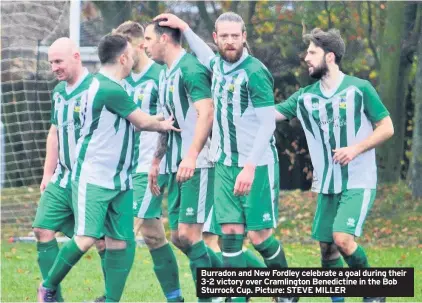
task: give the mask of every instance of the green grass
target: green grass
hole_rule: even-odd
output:
[[[40,282],[40,275],[36,260],[36,244],[23,243],[11,244],[3,242],[1,256],[2,263],[1,280],[1,302],[36,302],[36,289]],[[99,256],[92,249],[71,271],[62,284],[66,301],[71,302],[78,302],[89,301],[103,293],[103,283]],[[137,249],[135,262],[127,282],[122,301],[129,302],[163,302],[164,298],[158,283],[153,272],[151,258],[146,248],[142,247]],[[422,262],[422,250],[415,248],[378,248],[372,247],[366,250],[372,266],[387,267],[415,267],[415,298],[391,298],[389,302],[422,302]],[[285,248],[290,267],[319,267],[319,253],[317,245],[310,245],[288,244]],[[195,301],[193,284],[187,258],[177,250],[176,255],[179,262],[180,272],[180,279],[183,293],[187,302]],[[302,302],[327,302],[328,298],[302,298]],[[359,302],[360,298],[347,298],[348,302]],[[252,302],[263,302],[266,298],[254,298]]]

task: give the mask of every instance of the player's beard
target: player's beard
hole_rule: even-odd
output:
[[[324,57],[322,61],[318,66],[314,67],[314,69],[309,75],[313,78],[318,80],[325,76],[328,72],[328,66]]]
[[[229,51],[224,49],[223,47],[219,47],[219,51],[220,55],[223,59],[224,60],[229,63],[234,63],[238,61],[241,57],[243,53],[243,47],[238,48],[240,49],[234,50],[229,50],[231,51],[229,52],[234,52],[234,55],[229,55],[227,54]]]

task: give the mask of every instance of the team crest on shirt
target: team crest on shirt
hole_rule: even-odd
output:
[[[74,112],[79,113],[80,111],[80,109],[81,99],[79,98],[75,100],[75,103]]]
[[[342,109],[346,109],[347,107],[346,96],[344,95],[340,96],[339,97],[339,108]]]
[[[230,84],[228,88],[228,91],[232,93],[234,92],[235,88],[234,84]]]

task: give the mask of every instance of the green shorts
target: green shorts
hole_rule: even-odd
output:
[[[148,173],[138,173],[133,176],[133,194],[134,198],[133,205],[133,215],[138,218],[145,219],[160,218],[162,214],[162,210],[161,206],[163,198],[163,194],[168,181],[168,174],[160,174],[158,177],[158,185],[160,186],[161,194],[158,196],[154,196],[151,191],[148,181]]]
[[[124,191],[109,189],[81,181],[72,183],[72,197],[73,207],[75,211],[75,235],[82,236],[87,236],[99,239],[104,235],[114,239],[123,240],[134,240],[133,208],[133,189]]]
[[[269,228],[275,228],[278,220],[279,175],[279,168],[278,163],[256,167],[254,180],[250,192],[247,196],[235,196],[233,192],[237,176],[243,168],[241,167],[231,167],[218,163],[216,165],[215,196],[215,203],[217,222],[221,224],[227,224],[231,223],[240,224],[244,224],[246,231],[255,230],[261,230]]]
[[[376,189],[350,189],[338,194],[319,194],[317,200],[317,206],[312,228],[312,238],[313,238],[321,242],[333,243],[333,232],[341,232],[353,235],[358,237],[361,236],[364,223],[369,212],[374,202],[376,195]]]
[[[72,204],[72,193],[70,188],[63,188],[53,182],[49,182],[45,190],[41,196],[34,221],[32,227],[35,228],[40,228],[55,231],[60,231],[70,238],[73,236],[75,222]]]
[[[206,216],[206,220],[203,226],[203,232],[206,232],[211,233],[217,235],[222,235],[221,225],[217,222],[215,212],[215,207],[213,206],[208,210],[208,214]]]
[[[182,183],[178,183],[176,180],[176,173],[172,173],[169,175],[168,188],[168,209],[169,225],[171,230],[178,230],[178,223],[196,224],[194,223],[203,224],[206,220],[206,216],[213,204],[214,194],[213,196],[214,180],[214,168],[197,168],[192,178]]]

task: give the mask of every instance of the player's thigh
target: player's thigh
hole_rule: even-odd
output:
[[[168,177],[168,196],[167,200],[168,206],[168,214],[169,226],[172,231],[177,231],[178,227],[180,207],[181,195],[180,185],[176,179],[176,173],[170,173]]]
[[[109,206],[106,215],[104,227],[104,232],[106,236],[115,239],[125,241],[132,241],[134,238],[134,233],[133,212],[132,208],[133,204],[133,190],[124,190],[126,191],[113,190],[114,193],[110,196]]]
[[[168,181],[168,175],[164,175],[160,174],[158,177],[158,184],[160,187],[160,195],[158,196],[153,195],[150,189],[150,186],[148,182],[148,173],[139,173],[133,176],[133,192],[134,190],[133,212],[134,216],[142,219],[159,218],[162,216],[162,206],[163,194]]]
[[[87,236],[99,239],[104,236],[104,225],[107,212],[110,203],[116,194],[116,191],[81,181],[72,181],[72,197],[75,219],[75,235],[82,236]],[[133,218],[131,215],[131,220],[133,223]],[[130,207],[132,209],[132,203]]]
[[[179,222],[182,223],[193,224],[197,223],[202,224],[206,221],[206,208],[212,206],[213,200],[214,168],[197,168],[195,171],[193,177],[182,183],[180,189],[181,196],[180,197],[180,201]]]
[[[349,189],[342,193],[339,203],[339,207],[333,225],[333,232],[344,232],[358,237],[361,236],[364,224],[369,213],[373,205],[376,195],[376,189]]]
[[[339,204],[340,194],[325,194],[319,193],[317,199],[317,205],[314,217],[311,234],[313,239],[317,240],[321,242],[326,242],[330,243],[333,242],[333,226],[336,215],[337,217],[337,212]]]
[[[279,187],[279,168],[278,163],[274,163],[274,164],[256,167],[254,180],[250,192],[243,200],[243,204],[246,220],[246,231],[257,231],[276,227],[278,220],[278,209]]]
[[[50,182],[41,196],[34,221],[32,227],[34,227],[56,231],[62,231],[66,236],[71,237],[73,236],[74,223],[74,219],[72,205],[72,197],[70,188],[63,188],[51,182]]]
[[[246,223],[242,204],[242,198],[234,195],[234,188],[237,176],[242,169],[238,167],[230,167],[216,162],[215,171],[214,194],[214,204],[216,220],[219,224],[227,224],[231,223],[242,224]]]

